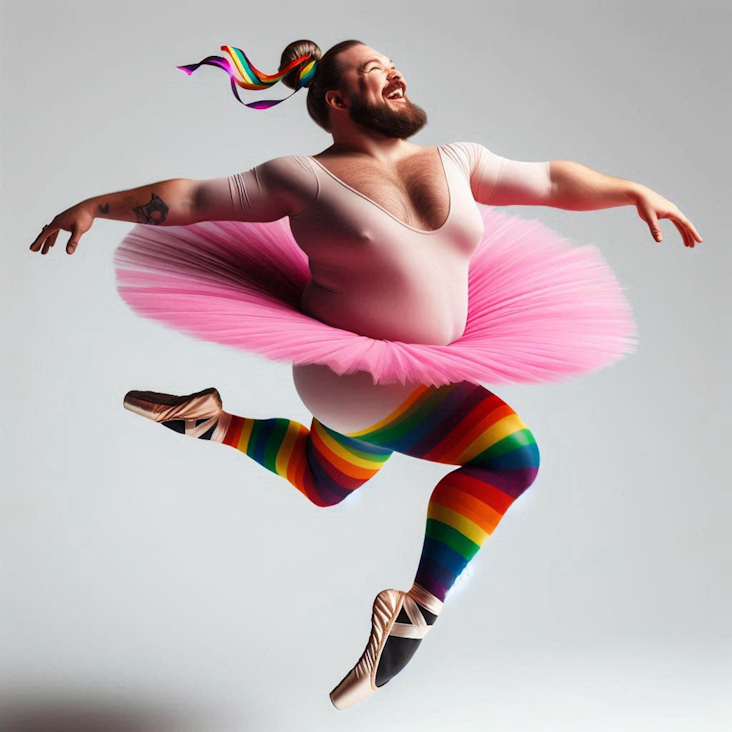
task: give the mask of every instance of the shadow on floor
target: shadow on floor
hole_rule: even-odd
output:
[[[185,705],[168,705],[121,699],[117,700],[70,698],[49,699],[32,696],[17,696],[0,699],[0,731],[5,732],[189,732],[215,729],[215,715],[206,710]],[[239,724],[237,729],[245,729]]]

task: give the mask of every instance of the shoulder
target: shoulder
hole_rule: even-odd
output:
[[[309,160],[305,157],[293,155],[287,155],[274,158],[255,166],[252,170],[267,186],[287,187],[295,185],[306,185],[314,183],[315,175]]]
[[[289,155],[271,159],[255,167],[251,171],[256,178],[260,188],[269,194],[282,198],[287,204],[288,215],[299,215],[316,199],[319,193],[319,181],[308,158],[301,156]]]
[[[498,157],[482,144],[470,141],[448,143],[441,147],[455,162],[461,169],[468,180],[476,170],[484,166],[491,157]]]

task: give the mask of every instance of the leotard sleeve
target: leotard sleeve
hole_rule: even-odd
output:
[[[195,204],[197,210],[205,212],[208,219],[266,222],[277,220],[286,216],[295,216],[303,212],[318,194],[318,183],[316,175],[307,161],[298,156],[284,156],[267,161],[247,171],[220,178],[200,181],[196,187]]]
[[[496,206],[521,205],[549,205],[551,190],[550,161],[542,162],[527,162],[511,160],[493,153],[481,144],[472,142],[460,142],[445,146],[452,149],[459,164],[470,183],[474,199],[480,203]]]

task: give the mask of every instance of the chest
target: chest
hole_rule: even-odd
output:
[[[368,162],[350,160],[346,158],[321,158],[316,161],[341,182],[380,206],[401,222],[423,231],[433,231],[441,227],[447,220],[450,209],[450,191],[442,158],[438,148],[430,148],[423,153],[417,154],[388,168]]]

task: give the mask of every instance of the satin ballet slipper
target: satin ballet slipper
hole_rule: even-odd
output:
[[[126,394],[123,403],[125,408],[139,415],[159,423],[182,434],[214,441],[220,441],[226,433],[231,417],[228,413],[223,412],[222,400],[218,391],[213,387],[198,392],[183,396],[147,391],[132,390]]]
[[[430,629],[442,607],[443,602],[416,584],[407,592],[391,589],[384,590],[377,595],[373,604],[371,623],[371,633],[365,650],[356,665],[330,693],[330,699],[337,709],[344,709],[366,699],[385,685],[404,668],[411,659],[425,635]]]

